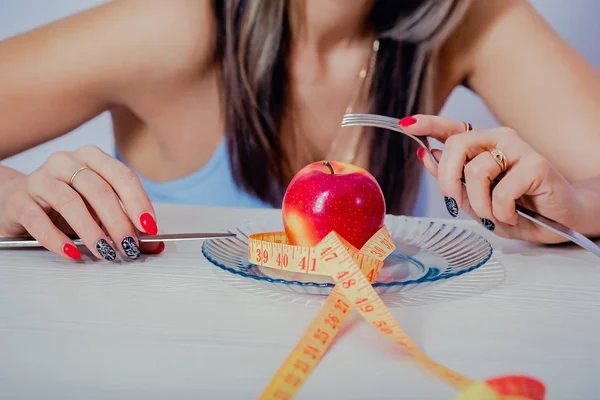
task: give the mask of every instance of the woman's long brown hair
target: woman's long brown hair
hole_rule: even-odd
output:
[[[217,54],[220,69],[227,144],[234,180],[245,190],[275,207],[280,207],[287,183],[294,173],[279,132],[286,104],[288,75],[287,57],[290,47],[290,30],[288,20],[289,2],[298,0],[214,0],[214,9],[218,27]],[[379,35],[380,45],[370,95],[371,112],[391,116],[403,116],[427,111],[424,87],[425,72],[436,44],[455,24],[465,10],[467,0],[376,0],[368,20],[372,28]],[[409,215],[414,204],[420,171],[415,155],[416,145],[412,140],[396,133],[377,129],[371,142],[369,169],[381,186],[386,200],[388,213]]]

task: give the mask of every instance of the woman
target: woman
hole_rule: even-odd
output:
[[[573,184],[600,175],[600,164],[592,161],[600,130],[599,73],[563,43],[524,0],[321,0],[271,1],[245,0],[203,1],[117,0],[0,43],[0,129],[3,159],[65,133],[108,109],[112,115],[117,155],[114,159],[93,146],[55,154],[29,177],[5,167],[0,170],[0,227],[3,235],[30,234],[48,249],[67,258],[79,259],[81,255],[64,232],[75,231],[97,258],[115,259],[118,252],[133,259],[139,258],[138,235],[158,232],[151,201],[260,207],[279,206],[287,183],[298,169],[314,160],[329,158],[366,166],[380,182],[390,212],[419,215],[424,193],[419,189],[421,171],[416,144],[398,133],[338,127],[344,112],[373,112],[390,116],[428,114],[403,119],[403,124],[416,133],[445,140],[447,134],[461,133],[456,122],[435,117],[454,87],[463,84],[480,94],[502,121],[521,135],[507,135],[507,158],[514,147],[525,153],[509,161],[511,170],[525,156],[553,164],[544,191],[513,190],[510,198],[496,199],[476,173],[467,174],[470,208],[455,183],[463,164],[488,150],[481,138],[502,137],[502,131],[455,134],[474,140],[463,146],[450,146],[443,152],[439,171],[425,160],[429,172],[436,174],[451,211],[461,207],[490,224],[517,224],[510,230],[503,226],[495,231],[536,241],[554,241],[558,238],[533,229],[510,213],[516,198],[522,197],[551,217],[593,236],[599,232],[581,222],[598,211],[587,204],[599,193],[590,186],[582,200]],[[539,177],[526,169],[522,180],[509,182],[520,189]],[[578,205],[578,215],[563,211]],[[563,131],[577,136],[566,142]],[[495,168],[489,159],[479,167]],[[156,245],[143,250],[161,251]]]

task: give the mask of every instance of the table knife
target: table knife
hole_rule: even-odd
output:
[[[180,233],[162,234],[150,236],[142,236],[138,239],[140,243],[163,242],[201,240],[207,240],[231,237],[235,237],[235,233],[225,232],[217,232],[213,233]],[[43,247],[38,241],[30,237],[0,237],[0,248],[21,248],[25,247],[29,248],[34,247]],[[80,246],[84,245],[83,241],[79,238],[76,237],[72,239],[75,245]]]

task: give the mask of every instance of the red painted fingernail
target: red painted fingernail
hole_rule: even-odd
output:
[[[75,260],[80,260],[82,256],[81,252],[75,247],[68,243],[63,246],[63,252],[69,257]]]
[[[418,158],[422,163],[423,161],[424,156],[425,152],[425,149],[421,147],[419,147],[416,152]]]
[[[165,244],[164,242],[160,242],[158,246],[156,251],[155,252],[157,255],[162,253],[165,249]]]
[[[414,124],[417,122],[416,118],[412,117],[413,116],[409,116],[401,119],[398,124],[401,126],[406,127]]]
[[[155,235],[159,232],[158,231],[157,225],[153,217],[148,213],[143,213],[140,218],[140,222],[145,232],[150,235]]]

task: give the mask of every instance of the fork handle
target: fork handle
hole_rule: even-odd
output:
[[[518,204],[516,204],[516,212],[521,216],[560,235],[561,236],[587,250],[600,258],[600,247],[583,235],[567,227],[562,224],[525,207]],[[466,187],[466,183],[463,177],[461,180],[462,184]]]
[[[571,241],[595,255],[600,257],[600,247],[583,235],[553,220],[531,210],[517,204],[516,207],[516,212],[523,217],[560,235]]]

